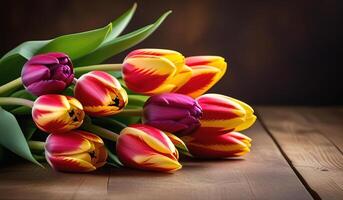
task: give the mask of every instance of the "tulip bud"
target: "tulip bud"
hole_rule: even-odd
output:
[[[132,52],[126,57],[123,63],[123,68],[122,72],[125,83],[128,88],[136,93],[147,95],[151,95],[169,92],[176,89],[189,79],[191,75],[191,69],[185,65],[184,60],[184,56],[178,52],[170,50],[158,49],[140,49]]]
[[[201,127],[206,128],[210,128],[217,129],[223,131],[240,131],[249,128],[255,122],[256,118],[253,110],[250,106],[245,103],[233,98],[227,96],[216,94],[207,94],[200,96],[197,100],[203,111],[203,115],[201,119],[200,118]]]
[[[50,134],[46,140],[45,151],[45,155],[48,162],[54,169],[59,171],[76,172],[87,172],[95,170],[101,167],[106,163],[107,155],[103,140],[99,137],[95,135],[85,131],[78,130],[74,130],[69,132],[58,134],[54,133]]]
[[[24,87],[25,86],[26,90],[35,95],[38,96],[45,94],[50,94],[62,92],[66,88],[71,84],[74,78],[73,66],[70,59],[67,54],[62,53],[50,53],[42,54],[34,56],[29,60],[25,64],[22,69],[21,76]]]
[[[197,102],[193,99],[185,95],[173,93],[167,93],[163,94],[155,95],[148,99],[144,106],[143,119],[144,123],[157,128],[163,131],[170,132],[179,135],[183,135],[189,133],[194,130],[200,126],[199,118],[201,117],[202,112],[201,108]]]
[[[181,87],[173,92],[184,94],[195,98],[203,94],[207,91],[216,83],[220,80],[226,71],[227,67],[227,63],[225,62],[224,58],[217,56],[195,56],[191,57],[187,57],[185,60],[187,66],[191,68],[192,72],[192,75]]]
[[[81,103],[76,99],[72,97],[67,96],[50,94],[51,95],[43,95],[37,98],[34,103],[32,110],[32,116],[33,120],[37,126],[42,130],[49,133],[56,133],[69,131],[76,128],[80,127],[83,122],[84,116],[85,115]]]
[[[88,73],[81,76],[78,80],[75,86],[74,91],[75,96],[82,104],[86,113],[92,116],[106,116],[115,114],[121,112],[128,102],[128,97],[126,92],[124,88],[122,88],[119,82],[116,78],[105,72],[101,71],[93,71]]]
[[[121,132],[118,138],[116,148],[117,154],[120,160],[124,165],[129,167],[147,170],[159,171],[168,172],[177,170],[182,167],[178,160],[178,152],[177,150],[169,138],[160,130],[150,126],[140,124],[136,124],[129,127],[124,128]]]
[[[207,129],[200,128],[191,135],[185,136],[181,138],[186,144],[190,153],[195,157],[204,158],[217,158],[236,157],[244,155],[250,151],[251,143],[251,139],[243,134],[236,132],[229,132],[224,134],[214,133],[209,133]]]

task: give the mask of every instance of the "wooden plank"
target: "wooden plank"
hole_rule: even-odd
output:
[[[342,152],[343,152],[343,107],[321,107],[317,108],[303,107],[305,108],[300,108],[294,109],[291,111],[297,112],[305,116],[308,121],[315,126],[318,131],[319,131],[333,143]]]
[[[337,116],[341,116],[342,109],[329,108],[323,109],[319,108],[315,109],[296,107],[260,107],[256,110],[259,114],[260,118],[286,155],[292,164],[305,180],[309,186],[314,191],[323,199],[333,200],[343,199],[343,157],[341,149],[342,147],[342,119]]]
[[[120,199],[162,199],[166,200],[171,199],[209,199],[213,200],[218,199],[276,199],[280,200],[299,199],[303,200],[312,198],[281,154],[272,140],[259,123],[255,123],[254,127],[245,132],[248,135],[253,138],[253,147],[251,152],[246,157],[241,159],[221,160],[204,161],[184,160],[183,165],[183,169],[173,174],[167,174],[148,172],[126,169],[111,169],[111,174],[108,187],[108,193]]]
[[[301,200],[312,199],[310,195],[294,173],[269,136],[258,122],[254,127],[245,133],[253,138],[253,145],[252,152],[242,159],[204,161],[198,160],[184,160],[184,168],[174,174],[166,174],[126,169],[104,168],[94,173],[84,174],[72,174],[55,172],[49,168],[44,170],[28,163],[7,166],[0,169],[0,199],[119,199],[202,199],[288,199],[297,199]]]
[[[107,185],[109,174],[109,168],[103,168],[97,172],[80,174],[64,173],[57,172],[53,170],[47,165],[45,170],[32,164],[24,162],[25,163],[19,163],[15,165],[10,165],[0,168],[0,199],[47,199],[51,200],[70,199],[93,199],[97,198],[104,199],[107,195]]]

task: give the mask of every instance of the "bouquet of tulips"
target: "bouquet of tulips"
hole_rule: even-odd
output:
[[[8,150],[40,166],[40,161],[46,160],[53,169],[70,172],[89,172],[108,164],[116,166],[167,172],[176,171],[182,167],[179,161],[179,153],[194,158],[221,158],[242,156],[250,151],[251,139],[239,132],[250,127],[256,120],[253,109],[245,103],[233,98],[218,94],[205,94],[226,73],[227,65],[223,57],[216,56],[199,56],[185,57],[177,51],[161,49],[140,49],[130,52],[121,64],[99,64],[118,53],[137,44],[151,34],[162,22],[170,12],[166,13],[153,24],[147,26],[122,36],[118,36],[130,20],[136,8],[135,4],[133,7],[106,27],[91,31],[63,36],[50,40],[25,42],[2,57],[0,61],[1,82],[0,93],[0,159],[5,160]]]

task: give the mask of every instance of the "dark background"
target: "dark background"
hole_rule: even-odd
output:
[[[134,48],[150,47],[174,49],[188,56],[206,54],[220,55],[226,58],[229,64],[227,75],[210,91],[221,93],[241,99],[251,104],[337,105],[343,103],[342,95],[343,85],[340,79],[342,74],[337,65],[337,52],[341,41],[342,25],[339,16],[338,1],[307,1],[303,0],[293,1],[217,1],[213,0],[195,1],[171,1],[146,0],[138,2],[138,9],[132,21],[125,32],[131,31],[151,23],[164,12],[168,10],[174,11],[156,32],[142,43]],[[14,0],[1,3],[1,39],[0,50],[1,56],[22,42],[28,40],[49,39],[59,35],[88,30],[103,26],[117,17],[132,6],[135,1],[121,1],[107,0],[87,1],[83,0],[71,1],[65,0],[33,1],[22,1]],[[127,52],[123,52],[108,62],[120,62]]]

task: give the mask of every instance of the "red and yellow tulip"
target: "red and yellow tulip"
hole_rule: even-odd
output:
[[[128,102],[128,97],[126,92],[124,88],[122,88],[119,82],[116,78],[105,72],[101,71],[92,71],[88,73],[81,76],[76,83],[74,90],[75,97],[83,104],[84,109],[86,113],[92,116],[106,116],[115,114],[121,112]]]
[[[173,92],[184,94],[195,98],[203,94],[211,88],[215,84],[220,80],[225,73],[227,68],[227,64],[223,58],[218,56],[195,56],[191,57],[187,57],[185,60],[186,65],[191,68],[192,72],[192,76],[180,87]]]
[[[220,133],[214,134],[216,133],[209,133],[208,129],[204,129],[200,128],[195,132],[191,135],[180,138],[185,142],[187,146],[189,151],[193,156],[201,158],[216,158],[237,157],[242,156],[249,152],[250,152],[251,142],[252,140],[248,137],[240,133],[236,132],[229,132],[224,134]]]
[[[134,92],[146,95],[150,95],[173,92],[185,94],[194,98],[199,96],[211,88],[225,73],[227,65],[223,57],[215,56],[199,56],[189,57],[185,59],[183,55],[176,51],[161,49],[139,49],[132,52],[125,58],[122,71],[124,80],[127,87]]]
[[[32,113],[32,117],[37,127],[46,132],[51,133],[66,132],[76,128],[80,127],[83,122],[84,116],[83,106],[81,104],[78,100],[72,97],[61,95],[49,94],[47,95],[43,95],[37,98],[33,104]]]
[[[181,85],[185,83],[191,76],[191,69],[185,65],[185,60],[183,55],[178,52],[170,50],[160,49],[138,49],[128,54],[123,63],[123,68],[122,72],[125,83],[128,88],[133,91],[140,94],[149,95],[171,92],[176,89]]]
[[[87,172],[95,170],[99,168],[105,164],[107,157],[107,153],[102,139],[94,134],[85,131],[77,130],[72,131],[60,134],[53,133],[48,136],[45,147],[45,152],[46,158],[48,162],[55,170],[71,172]]]
[[[254,110],[247,104],[243,102],[233,98],[226,96],[218,94],[206,94],[196,98],[203,111],[202,119],[200,119],[201,127],[204,128],[218,130],[226,132],[231,131],[239,131],[244,130],[252,126],[256,119],[256,117],[254,114]]]
[[[120,134],[118,138],[116,148],[117,154],[121,162],[126,166],[140,169],[157,171],[168,172],[174,171],[179,169],[182,167],[178,160],[179,156],[177,150],[167,135],[160,130],[150,126],[141,124],[137,124],[135,125],[131,125],[123,129]]]

